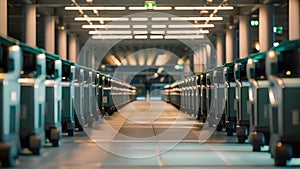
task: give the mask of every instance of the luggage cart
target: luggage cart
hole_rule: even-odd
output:
[[[74,90],[75,70],[75,65],[74,63],[67,60],[62,60],[62,79],[61,83],[62,87],[62,129],[63,131],[68,133],[68,136],[72,136],[74,135],[75,123],[74,104],[74,97],[75,95]]]
[[[266,64],[267,75],[270,83],[269,93],[270,105],[270,151],[271,155],[274,159],[276,166],[285,166],[291,158],[300,158],[300,137],[299,133],[300,129],[300,106],[299,102],[300,96],[300,40],[286,41],[273,48],[267,53]]]
[[[3,168],[4,167],[16,166],[16,160],[18,156],[18,149],[20,148],[19,137],[19,127],[20,105],[20,85],[18,82],[19,77],[22,63],[22,55],[20,47],[18,45],[19,41],[5,37],[0,36],[0,90],[1,94],[0,99],[0,134],[0,157]]]
[[[85,121],[87,125],[87,127],[92,127],[94,120],[95,120],[92,111],[92,76],[92,72],[89,68],[85,67],[83,67],[84,73],[84,90],[83,107]]]
[[[94,70],[92,72],[92,92],[91,101],[92,111],[91,109],[94,119],[97,121],[99,121],[100,117],[100,113],[101,115],[98,105],[98,98],[100,93],[99,90],[99,86],[98,88],[100,81],[100,76],[98,72]]]
[[[215,114],[214,118],[215,122],[213,123],[217,126],[216,130],[218,131],[222,131],[223,128],[225,128],[225,89],[225,85],[223,73],[223,66],[218,66],[220,67],[216,67],[213,72],[213,80],[215,88],[214,87],[215,97]]]
[[[187,109],[188,95],[187,88],[188,88],[187,84],[187,80],[185,79],[182,80],[182,85],[181,90],[182,94],[181,98],[182,96],[181,102],[182,100],[182,107],[181,111],[185,113],[187,112],[188,108]]]
[[[105,114],[106,112],[111,116],[114,112],[114,111],[111,98],[111,89],[112,91],[111,84],[111,77],[109,76],[104,76],[103,75],[104,79],[103,93],[102,102],[103,107]]]
[[[262,146],[269,145],[270,135],[270,131],[268,111],[267,109],[269,105],[269,98],[268,94],[269,82],[266,77],[265,64],[266,53],[256,53],[258,54],[253,54],[248,57],[247,70],[247,76],[249,80],[250,84],[249,91],[249,100],[247,106],[248,112],[250,115],[250,142],[253,147],[253,151],[260,151]]]
[[[199,91],[197,87],[197,83],[198,77],[195,75],[193,75],[192,78],[192,84],[191,89],[192,87],[191,91],[192,89],[192,112],[193,116],[197,118],[199,107]]]
[[[62,69],[62,64],[60,58],[60,56],[52,54],[46,53],[46,72],[45,89],[46,93],[45,102],[46,100],[45,107],[45,128],[46,138],[52,143],[54,147],[56,147],[60,146],[61,142],[61,137],[62,132],[61,123],[62,116],[61,113],[62,91],[61,83]]]
[[[199,76],[200,84],[200,88],[198,89],[200,92],[200,106],[199,111],[200,115],[199,120],[201,119],[203,123],[205,123],[207,118],[207,93],[206,86],[207,88],[206,83],[206,73],[201,73]]]
[[[99,94],[97,100],[98,105],[101,115],[102,118],[105,114],[105,111],[104,110],[102,101],[103,99],[103,89],[104,85],[105,75],[101,73],[99,73],[99,83],[98,88]]]
[[[235,110],[234,109],[235,92],[236,88],[236,83],[234,77],[234,66],[235,62],[232,62],[224,64],[224,68],[223,72],[225,84],[225,124],[226,128],[227,136],[232,136],[236,131],[237,115]]]
[[[249,131],[250,120],[250,116],[247,111],[247,103],[249,99],[249,88],[250,84],[247,77],[246,70],[246,66],[248,58],[244,58],[242,59],[238,59],[236,60],[234,68],[236,85],[236,96],[235,100],[234,107],[237,113],[237,123],[236,134],[238,138],[238,142],[240,143],[244,143],[248,139]]]
[[[75,113],[73,114],[77,115],[75,117],[75,127],[79,129],[79,131],[83,131],[83,127],[85,124],[85,120],[83,111],[84,99],[84,71],[83,67],[77,64],[75,64],[75,71],[74,90],[74,109]]]
[[[207,122],[209,127],[213,127],[214,123],[214,116],[216,108],[214,100],[215,96],[214,88],[215,88],[213,81],[213,69],[208,71],[207,70],[206,77],[206,98],[207,116]]]
[[[46,58],[44,50],[34,47],[29,46],[23,43],[20,43],[23,53],[23,64],[22,69],[20,73],[20,77],[18,80],[21,86],[21,103],[20,126],[20,139],[22,148],[29,148],[33,154],[40,154],[45,140],[44,116],[45,110],[45,85],[44,85],[46,74]]]

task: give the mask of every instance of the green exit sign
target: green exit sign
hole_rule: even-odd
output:
[[[251,20],[250,24],[251,22],[251,26],[255,26],[253,27],[259,26],[259,21],[257,20]]]
[[[281,26],[277,26],[273,27],[273,32],[276,34],[282,34],[283,32],[283,27]]]
[[[144,7],[148,9],[152,9],[156,7],[156,1],[145,1],[144,6]]]

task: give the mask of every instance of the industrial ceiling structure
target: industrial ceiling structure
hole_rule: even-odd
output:
[[[9,35],[22,40],[22,7],[27,4],[35,4],[37,8],[37,45],[44,48],[44,18],[47,16],[55,16],[57,30],[66,29],[69,36],[76,36],[79,42],[81,47],[90,37],[100,41],[114,39],[121,39],[122,41],[113,47],[106,55],[107,57],[103,59],[102,64],[139,66],[148,65],[146,66],[154,65],[159,66],[169,62],[178,62],[178,60],[174,61],[164,54],[150,49],[155,48],[167,51],[174,54],[184,61],[187,57],[189,50],[179,39],[200,39],[206,36],[214,45],[216,34],[224,33],[228,29],[238,29],[239,16],[245,15],[249,15],[253,23],[253,33],[252,38],[253,42],[258,41],[258,28],[256,22],[258,22],[258,9],[261,4],[271,4],[274,6],[275,26],[282,28],[282,32],[276,35],[276,41],[281,41],[287,39],[288,33],[288,4],[287,0],[188,0],[158,0],[154,1],[132,0],[29,0],[8,0],[9,7],[8,9]],[[160,58],[164,58],[166,60],[156,61]],[[144,51],[137,53],[136,52],[144,49]]]

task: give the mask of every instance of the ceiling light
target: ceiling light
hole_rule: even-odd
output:
[[[132,25],[132,28],[143,29],[147,28],[147,25]]]
[[[163,30],[155,30],[150,32],[152,33],[150,34],[165,34],[165,31]]]
[[[166,28],[168,26],[164,25],[153,25],[150,27],[155,28]]]
[[[94,1],[92,0],[86,0],[87,3],[92,3]]]
[[[151,34],[150,39],[163,39],[163,35],[152,35]]]
[[[133,37],[136,39],[147,39],[149,37],[146,35],[137,35]]]
[[[145,31],[133,31],[133,34],[147,34],[149,32]]]
[[[154,17],[150,19],[153,21],[167,21],[170,19],[167,17]]]
[[[233,6],[199,6],[197,7],[187,6],[185,7],[175,7],[175,10],[216,10],[214,9],[219,10],[232,10],[234,9]]]
[[[172,10],[172,7],[154,7],[156,8],[152,8],[155,10]]]
[[[146,10],[150,9],[157,10],[172,10],[172,7],[166,7],[168,6],[164,7],[155,7],[151,8],[143,7],[128,7],[129,10]]]
[[[202,35],[167,35],[166,34],[165,39],[202,39],[205,37]]]
[[[144,18],[140,17],[141,18],[137,17],[135,18],[131,18],[131,21],[148,21],[148,18]]]
[[[105,21],[127,21],[130,19],[128,18],[118,18],[102,17],[88,17],[90,18],[82,17],[75,17],[75,19],[73,20],[78,21],[88,21],[86,20],[93,21],[102,21],[100,20]]]
[[[98,28],[128,28],[126,29],[130,28],[130,25],[82,25],[82,28],[93,28],[91,29]]]
[[[115,36],[117,35],[112,36],[100,35],[93,35],[92,38],[95,39],[132,39],[132,36],[130,35],[121,35]]]
[[[165,32],[168,34],[196,34],[209,33],[209,31],[207,30],[169,30]]]
[[[147,10],[147,8],[145,7],[128,7],[129,10]]]
[[[214,24],[185,24],[187,25],[181,24],[183,25],[168,25],[169,28],[210,28],[214,27]]]
[[[90,6],[86,7],[74,6],[71,6],[63,8],[66,10],[93,10],[91,11],[98,10],[124,10],[127,8],[125,7],[104,7]]]
[[[131,31],[89,31],[89,34],[93,34],[91,35],[96,34],[124,34],[122,35],[126,34],[124,35],[131,34]]]
[[[218,20],[223,20],[223,17],[172,17],[171,20],[174,21],[182,21],[184,20],[189,21],[194,20],[201,21],[212,20],[216,20],[220,21]]]

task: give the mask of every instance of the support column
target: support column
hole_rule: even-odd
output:
[[[289,39],[291,40],[295,39],[299,39],[300,37],[300,4],[299,0],[289,0]]]
[[[248,56],[250,54],[252,43],[251,44],[252,40],[250,38],[251,31],[250,30],[250,17],[246,15],[244,16],[240,16],[239,25],[239,58],[244,58]]]
[[[217,60],[217,66],[220,66],[224,64],[223,62],[224,58],[223,60],[224,56],[224,34],[222,33],[220,33],[216,35],[216,44]]]
[[[24,23],[21,25],[23,25],[23,29],[22,33],[23,41],[27,44],[31,46],[36,46],[36,10],[36,6],[34,5],[24,5],[23,8],[23,14],[24,20],[23,18]]]
[[[47,16],[44,18],[45,24],[45,50],[50,53],[55,53],[55,17],[53,16]]]
[[[1,0],[0,3],[0,17],[1,15],[0,20],[0,35],[7,36],[7,30],[8,24],[7,20],[8,16],[7,11],[7,0]]]
[[[273,28],[274,24],[274,13],[273,6],[271,5],[261,5],[259,8],[259,36],[260,52],[263,52],[268,50],[273,46],[274,38]]]
[[[66,60],[67,58],[67,31],[65,30],[59,30],[58,33],[58,53],[62,58],[62,59]]]
[[[235,39],[235,30],[233,29],[227,29],[226,32],[226,63],[234,61],[236,52],[235,51],[236,44]]]
[[[69,42],[68,51],[69,60],[75,63],[76,62],[77,52],[77,38],[74,36],[70,36],[69,39],[68,44]]]

